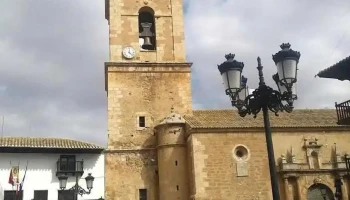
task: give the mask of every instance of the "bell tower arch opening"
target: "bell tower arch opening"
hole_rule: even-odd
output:
[[[139,26],[139,37],[140,49],[141,51],[152,50],[156,50],[156,33],[154,11],[153,9],[147,6],[143,7],[139,10],[138,20]]]

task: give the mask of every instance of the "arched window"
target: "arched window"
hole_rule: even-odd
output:
[[[148,7],[142,7],[139,11],[139,38],[140,46],[142,50],[156,50],[156,39],[154,11],[152,8]]]

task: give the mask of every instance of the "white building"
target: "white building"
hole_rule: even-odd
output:
[[[14,166],[19,166],[19,182],[21,182],[24,176],[27,165],[27,171],[23,185],[22,191],[18,193],[16,200],[69,200],[74,199],[74,191],[68,190],[76,185],[76,174],[79,180],[78,184],[88,192],[86,184],[85,177],[90,173],[94,177],[93,188],[90,194],[78,195],[78,200],[87,199],[104,199],[104,162],[103,147],[84,142],[67,139],[49,138],[31,138],[9,137],[4,137],[0,139],[0,200],[14,200],[13,196],[16,192],[16,186],[12,186],[9,181],[11,170]],[[60,189],[58,177],[61,173],[68,176],[66,187],[63,191]]]

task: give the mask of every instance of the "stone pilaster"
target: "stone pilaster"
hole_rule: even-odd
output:
[[[286,176],[284,179],[284,186],[285,196],[285,200],[290,200],[290,199],[289,184],[288,179]]]

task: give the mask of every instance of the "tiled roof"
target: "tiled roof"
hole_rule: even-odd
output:
[[[248,115],[244,117],[240,117],[237,110],[230,109],[232,110],[199,110],[193,111],[193,115],[184,117],[187,123],[193,128],[242,128],[263,127],[263,115],[261,111],[254,120],[253,115]],[[275,116],[274,113],[270,112],[269,111],[271,127],[340,127],[340,125],[337,125],[337,119],[336,110],[332,109],[297,109],[290,113],[279,113],[279,116]]]
[[[70,139],[54,138],[41,138],[19,137],[1,137],[0,140],[0,148],[3,147],[25,148],[50,149],[77,149],[94,150],[92,149],[98,150],[98,149],[102,150],[105,148],[89,143]]]
[[[335,64],[319,72],[317,75],[318,76],[322,78],[331,78],[341,80],[350,80],[350,56],[349,56]]]

